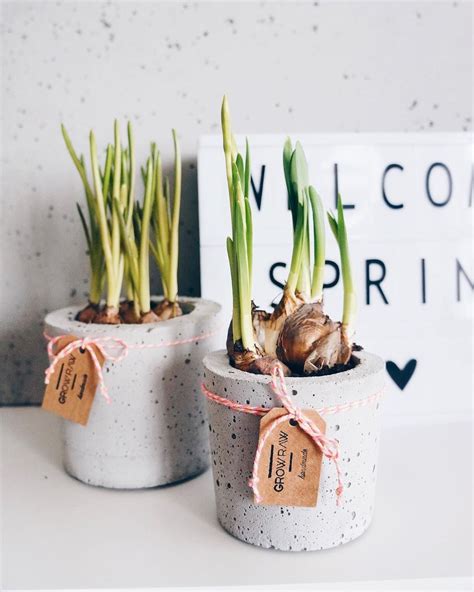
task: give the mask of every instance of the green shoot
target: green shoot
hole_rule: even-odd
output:
[[[242,191],[241,180],[237,166],[234,162],[233,170],[234,206],[235,238],[235,243],[236,247],[235,251],[237,275],[239,286],[239,309],[241,336],[243,348],[247,350],[253,350],[254,344],[251,304],[252,299],[250,291],[251,287],[250,271],[249,248],[247,229],[247,210]]]
[[[241,331],[240,310],[239,289],[236,257],[233,240],[229,237],[227,237],[226,244],[231,276],[233,309],[232,324],[232,330],[234,342],[237,342],[241,337]]]
[[[308,184],[308,172],[306,159],[301,145],[298,141],[290,159],[291,143],[288,139],[285,144],[283,157],[285,174],[287,184],[289,205],[292,215],[294,233],[293,238],[293,250],[288,279],[285,290],[293,297],[297,293],[309,296],[311,290],[310,283],[310,243],[308,209],[308,197],[306,193],[306,188]]]
[[[295,296],[303,257],[303,251],[305,247],[307,226],[306,222],[307,214],[307,200],[303,197],[302,202],[297,204],[296,211],[296,225],[293,237],[293,247],[290,268],[285,288],[286,292],[293,296]]]
[[[333,213],[328,212],[328,218],[331,229],[335,237],[339,247],[341,263],[341,268],[343,283],[344,297],[342,327],[345,335],[349,337],[352,335],[356,312],[356,298],[350,263],[349,251],[347,234],[344,217],[344,211],[341,196],[338,194],[337,207],[337,220]]]
[[[163,178],[161,156],[156,146],[152,146],[152,173],[153,183],[152,187],[153,197],[152,201],[153,205],[151,217],[151,225],[153,229],[154,239],[150,244],[150,249],[160,270],[165,300],[170,303],[176,303],[178,298],[178,266],[179,244],[179,227],[181,203],[182,166],[179,143],[176,131],[172,130],[174,149],[174,186],[173,197],[171,201],[169,178]],[[148,181],[149,172],[145,176]]]
[[[179,242],[179,226],[181,199],[181,185],[182,167],[180,151],[177,135],[174,129],[172,131],[174,147],[175,164],[174,173],[174,194],[172,211],[170,232],[171,232],[169,248],[169,267],[167,280],[168,292],[167,299],[172,303],[176,302],[178,291],[178,264]]]
[[[112,219],[110,239],[112,251],[112,258],[114,273],[114,281],[113,286],[108,286],[110,293],[110,298],[114,304],[108,305],[118,309],[122,285],[124,262],[123,254],[121,250],[120,241],[120,230],[117,214],[112,210]],[[119,122],[116,120],[114,124],[114,164],[112,188],[112,200],[119,199],[121,202],[122,151],[120,140]],[[104,199],[107,200],[108,196],[104,193]]]
[[[293,230],[293,248],[289,274],[285,290],[290,297],[295,297],[297,293],[303,300],[320,301],[322,297],[325,256],[324,210],[321,199],[314,188],[309,186],[307,161],[301,144],[297,141],[294,151],[289,137],[284,144],[283,155],[283,165],[288,196],[288,206],[292,214]],[[313,248],[311,251],[311,225],[313,230]],[[310,203],[312,212],[312,219],[310,215]]]
[[[308,189],[308,196],[311,203],[313,218],[313,250],[314,254],[313,269],[311,291],[311,299],[314,301],[322,301],[323,293],[324,276],[325,266],[325,220],[323,203],[319,195],[311,185]]]
[[[97,222],[96,207],[93,192],[88,180],[83,157],[78,157],[74,149],[71,141],[64,125],[61,125],[62,134],[69,153],[84,185],[88,215],[88,223],[86,220],[81,207],[77,204],[78,211],[85,235],[89,257],[90,273],[90,280],[89,299],[90,303],[96,306],[100,304],[104,283],[104,262],[99,229]]]
[[[234,343],[241,341],[244,349],[255,352],[256,350],[252,317],[252,293],[253,236],[252,214],[249,200],[250,180],[250,155],[248,141],[246,145],[245,159],[237,153],[236,144],[231,131],[230,117],[227,97],[223,98],[221,114],[223,141],[231,216],[232,238],[227,237],[227,250],[231,275],[233,298],[232,330]]]
[[[112,309],[118,309],[124,272],[124,257],[121,247],[121,238],[119,212],[113,204],[120,204],[122,211],[125,205],[124,200],[130,191],[125,183],[121,183],[121,176],[127,182],[129,176],[123,165],[122,151],[120,143],[120,134],[117,120],[114,126],[114,146],[108,146],[105,167],[102,176],[98,162],[96,140],[93,132],[90,133],[90,143],[91,163],[94,191],[92,196],[102,250],[104,257],[107,281],[106,306]],[[110,220],[107,214],[111,211]]]
[[[104,203],[104,197],[102,191],[102,184],[99,170],[95,137],[91,130],[90,137],[90,146],[92,171],[96,195],[95,200],[101,244],[104,255],[106,270],[108,288],[107,301],[107,305],[111,306],[113,303],[111,302],[110,287],[114,285],[115,278],[114,274],[112,254],[107,220],[107,216]]]
[[[93,306],[99,306],[103,290],[104,282],[104,278],[103,259],[99,237],[93,221],[90,230],[81,207],[78,203],[76,205],[84,232],[89,256],[90,272],[90,278],[89,301]]]
[[[67,148],[83,182],[89,216],[88,221],[82,208],[77,206],[89,253],[91,272],[90,303],[99,305],[106,278],[106,308],[97,313],[97,322],[120,322],[119,307],[123,280],[128,302],[134,304],[134,314],[129,314],[133,309],[124,306],[120,312],[125,322],[153,322],[156,313],[151,313],[149,255],[151,250],[159,265],[166,298],[173,306],[166,319],[182,314],[177,302],[178,284],[179,226],[181,202],[182,168],[178,137],[173,129],[175,159],[173,193],[172,197],[168,178],[163,178],[160,155],[154,143],[146,167],[141,169],[145,190],[142,204],[135,201],[135,177],[136,173],[135,144],[132,126],[128,123],[127,132],[128,142],[125,148],[121,145],[119,123],[114,121],[114,144],[108,146],[103,167],[99,162],[96,140],[92,130],[89,137],[92,184],[88,181],[84,158],[77,155],[63,125],[62,132]],[[89,314],[87,322],[92,322]]]
[[[293,228],[295,229],[296,225],[297,207],[297,196],[294,191],[293,186],[291,179],[291,161],[293,153],[292,143],[290,138],[287,138],[284,145],[283,156],[283,165],[286,185],[287,189],[288,203],[288,208],[290,209],[292,216]]]
[[[127,130],[128,134],[128,146],[129,168],[129,190],[127,204],[127,227],[130,232],[132,224],[135,189],[136,164],[135,155],[135,144],[132,126],[130,122],[128,122]]]
[[[127,299],[134,302],[136,317],[143,317],[151,311],[149,262],[150,240],[150,229],[153,207],[155,198],[153,190],[154,176],[154,161],[156,150],[152,149],[152,153],[147,162],[145,174],[145,191],[143,205],[130,199],[129,191],[126,184],[122,185],[121,196],[120,200],[113,199],[114,213],[117,217],[120,231],[122,250],[125,256],[125,267],[127,274]]]
[[[149,158],[147,164],[146,186],[141,219],[141,229],[139,255],[139,288],[138,292],[139,308],[142,314],[147,314],[150,310],[150,293],[149,270],[149,238],[150,222],[154,197],[152,192],[153,176],[153,160]]]
[[[227,97],[224,95],[221,112],[221,121],[223,140],[223,146],[225,158],[226,174],[228,186],[232,223],[233,228],[233,180],[232,165],[236,158],[235,143],[231,130],[229,109]]]

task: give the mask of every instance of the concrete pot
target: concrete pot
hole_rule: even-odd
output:
[[[213,468],[218,520],[225,530],[234,536],[253,545],[291,551],[327,549],[350,541],[362,534],[369,526],[373,514],[379,436],[380,402],[376,400],[367,405],[325,416],[327,435],[338,439],[340,448],[340,465],[345,488],[340,507],[336,505],[336,472],[332,462],[327,459],[323,460],[317,506],[310,508],[255,505],[252,490],[248,485],[258,441],[260,417],[239,411],[235,411],[213,401],[208,401],[211,456]],[[302,409],[318,409],[364,399],[382,391],[385,378],[384,364],[381,358],[366,352],[356,352],[360,362],[354,369],[330,376],[286,379],[287,388],[295,405]],[[270,377],[251,374],[232,368],[224,351],[207,354],[204,360],[204,384],[209,391],[235,402],[253,406],[282,407],[270,387]]]
[[[64,467],[69,474],[86,483],[102,487],[136,489],[168,484],[199,474],[208,467],[207,420],[204,401],[200,392],[200,383],[202,379],[201,361],[204,355],[215,347],[216,335],[204,339],[169,347],[142,349],[130,348],[124,360],[114,363],[106,361],[103,370],[105,382],[112,402],[107,404],[101,393],[97,391],[86,427],[63,419]],[[52,312],[45,317],[45,329],[48,336],[72,334],[78,337],[118,337],[131,346],[141,344],[159,344],[177,340],[184,340],[217,331],[219,324],[220,305],[210,301],[189,298],[181,301],[184,309],[191,312],[180,317],[158,323],[139,325],[109,325],[85,324],[74,320],[79,308],[71,307]]]

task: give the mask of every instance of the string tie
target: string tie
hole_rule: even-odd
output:
[[[283,406],[287,413],[273,420],[267,428],[259,441],[253,465],[252,477],[249,481],[249,485],[252,489],[257,503],[261,501],[262,497],[259,490],[259,479],[258,475],[261,456],[263,450],[267,439],[273,428],[277,425],[292,419],[297,422],[299,428],[309,435],[324,456],[333,462],[337,474],[336,503],[339,505],[344,490],[339,463],[339,442],[335,439],[329,437],[324,434],[313,421],[306,416],[303,411],[294,405],[288,394],[284,375],[280,366],[278,365],[273,368],[272,375],[271,388]]]
[[[94,338],[88,337],[77,339],[71,342],[58,352],[55,352],[55,346],[65,335],[52,338],[45,336],[48,340],[47,350],[50,361],[50,365],[45,371],[45,384],[49,384],[51,378],[59,362],[77,349],[88,352],[93,362],[98,380],[98,386],[107,403],[112,402],[105,384],[102,367],[97,355],[97,349],[104,359],[111,362],[118,362],[124,359],[128,353],[128,346],[126,342],[119,338],[107,337],[100,337]]]

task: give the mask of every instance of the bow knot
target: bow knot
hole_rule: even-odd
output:
[[[118,362],[125,358],[128,353],[128,347],[126,342],[119,338],[105,337],[92,338],[88,336],[75,339],[69,343],[58,352],[55,352],[55,345],[66,336],[62,335],[54,338],[50,338],[48,343],[47,350],[50,361],[50,365],[45,371],[45,384],[49,384],[50,379],[54,372],[59,361],[67,356],[75,350],[79,349],[83,353],[88,352],[94,365],[98,380],[98,386],[107,403],[111,402],[104,380],[101,363],[96,352],[99,352],[104,360],[114,362]],[[114,353],[114,349],[118,350],[118,353]]]

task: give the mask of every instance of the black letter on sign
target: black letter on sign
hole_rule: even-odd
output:
[[[426,277],[425,260],[423,257],[421,260],[421,282],[422,302],[423,304],[426,303]]]
[[[337,210],[337,204],[339,192],[338,170],[338,165],[336,162],[334,165],[335,195],[335,207]],[[354,209],[356,205],[352,204],[348,204],[346,202],[343,206],[344,209]]]
[[[404,204],[401,203],[397,204],[390,202],[386,194],[385,189],[385,179],[388,172],[392,169],[398,169],[402,171],[404,170],[403,166],[396,164],[390,164],[385,168],[382,179],[382,195],[385,202],[390,208],[395,209],[399,209],[404,207]]]
[[[326,283],[323,284],[323,288],[325,289],[334,287],[338,283],[340,275],[340,271],[338,265],[334,261],[330,260],[326,260],[326,265],[328,265],[333,268],[335,273],[333,281]]]
[[[469,284],[472,290],[474,290],[474,284],[469,277],[466,272],[461,265],[458,259],[456,259],[456,282],[457,302],[461,301],[461,292],[460,279],[462,274]]]
[[[269,276],[272,283],[273,284],[281,289],[284,289],[284,284],[283,284],[275,278],[274,273],[275,269],[279,267],[286,268],[286,263],[282,262],[277,262],[271,265],[269,272]]]
[[[385,265],[382,260],[376,259],[367,259],[366,262],[366,304],[370,305],[370,288],[373,284],[377,288],[385,304],[389,304],[389,303],[380,285],[384,279],[386,274],[386,269]],[[370,265],[375,264],[381,268],[382,272],[381,277],[378,279],[374,280],[370,278]]]
[[[436,162],[431,165],[428,170],[426,176],[426,192],[429,199],[432,204],[437,207],[442,207],[448,203],[451,197],[452,193],[452,177],[449,169],[445,164],[440,162]],[[436,202],[433,198],[431,194],[430,187],[430,177],[432,170],[436,167],[440,167],[446,171],[448,178],[449,189],[447,197],[444,202]]]
[[[262,202],[263,189],[265,173],[266,165],[261,165],[261,173],[259,187],[257,191],[252,175],[251,178],[251,184],[252,190],[254,194],[258,210],[260,211]]]

